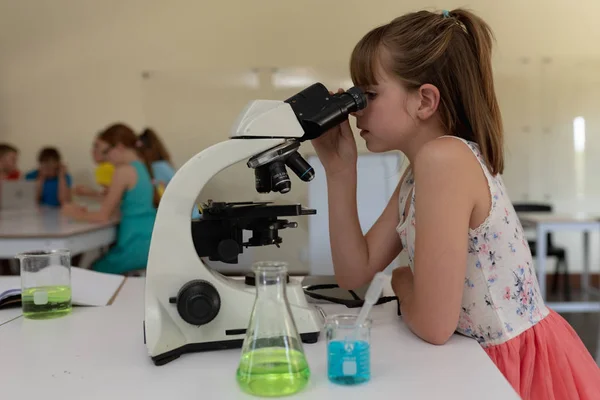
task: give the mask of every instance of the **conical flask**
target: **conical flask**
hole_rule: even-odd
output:
[[[242,348],[241,358],[237,371],[237,381],[242,390],[253,395],[268,397],[276,397],[290,395],[298,392],[304,388],[310,379],[310,370],[304,354],[302,343],[292,316],[286,293],[287,264],[282,262],[256,262],[252,268],[255,274],[256,297],[245,339]]]

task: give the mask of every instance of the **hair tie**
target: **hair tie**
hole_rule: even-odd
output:
[[[448,10],[444,10],[443,9],[442,14],[444,18],[449,18],[450,16],[450,14]]]

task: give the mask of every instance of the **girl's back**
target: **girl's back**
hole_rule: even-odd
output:
[[[136,160],[130,164],[136,169],[137,179],[135,186],[124,194],[120,209],[121,213],[121,218],[138,217],[155,216],[156,210],[152,202],[154,189],[150,175],[144,163]]]
[[[487,167],[477,144],[454,136],[444,136],[440,140],[459,140],[468,146],[485,174],[490,193],[491,205],[489,214],[482,224],[468,232],[468,253],[460,315],[456,331],[477,340],[523,398],[530,399],[595,399],[600,393],[600,376],[598,367],[570,325],[555,312],[547,308],[540,293],[530,250],[521,225],[500,175],[492,175]],[[399,194],[399,212],[401,217],[397,230],[403,246],[407,250],[410,266],[414,272],[415,241],[418,228],[415,223],[415,199],[419,194],[410,166],[403,180]],[[409,199],[408,214],[406,206]]]
[[[137,179],[135,186],[131,189],[125,192],[120,206],[121,218],[119,228],[117,245],[121,248],[122,256],[127,259],[127,263],[136,266],[132,269],[140,269],[145,268],[153,230],[156,214],[156,209],[153,204],[153,198],[154,188],[148,171],[144,164],[140,161],[134,161],[130,164],[136,169]]]
[[[510,200],[502,179],[501,175],[492,176],[484,161],[477,144],[452,136],[445,136],[464,142],[472,151],[484,173],[489,187],[491,202],[491,208],[489,214],[483,223],[475,229],[469,229],[468,265],[465,278],[461,313],[457,331],[478,340],[484,347],[505,342],[542,320],[549,312],[542,299],[533,267],[532,257],[522,227]],[[409,260],[412,268],[413,264],[416,232],[414,200],[416,191],[412,172],[410,168],[404,180],[400,193],[400,210],[403,220],[398,229],[404,248],[408,250]],[[404,218],[406,198],[412,192],[408,218]]]

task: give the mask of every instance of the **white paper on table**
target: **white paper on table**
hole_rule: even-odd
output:
[[[72,305],[87,306],[106,306],[124,281],[125,276],[121,275],[100,273],[90,270],[77,267],[71,267]]]

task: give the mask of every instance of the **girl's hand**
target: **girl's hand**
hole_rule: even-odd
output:
[[[74,192],[75,194],[80,196],[84,196],[91,192],[91,188],[90,188],[85,185],[78,184],[74,186]]]
[[[409,266],[404,266],[398,268],[394,270],[392,274],[391,285],[394,292],[398,298],[399,303],[401,304],[403,300],[407,296],[412,292],[413,288],[413,275],[411,270]]]
[[[73,218],[77,218],[81,216],[86,211],[85,207],[79,205],[75,203],[66,203],[68,204],[64,204],[61,208],[61,214],[65,215],[65,216]]]
[[[59,167],[59,175],[64,176],[66,176],[68,172],[67,168],[65,164],[61,163]]]
[[[355,139],[348,121],[348,119],[341,124],[331,129],[323,134],[318,138],[310,140],[327,174],[335,175],[341,172],[355,170],[357,161],[357,148]],[[343,89],[338,89],[338,93],[343,92]]]

